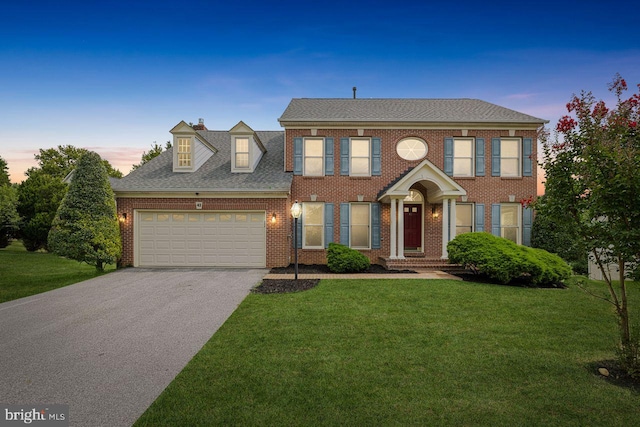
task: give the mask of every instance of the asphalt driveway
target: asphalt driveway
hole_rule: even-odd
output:
[[[245,270],[125,269],[97,278],[41,294],[0,304],[0,404],[69,404],[70,426],[129,426],[137,419],[225,321],[267,271],[259,269]]]

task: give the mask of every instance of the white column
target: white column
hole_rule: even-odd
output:
[[[398,221],[398,259],[405,259],[404,254],[404,199],[398,199],[398,214],[399,212]]]
[[[395,198],[391,198],[390,213],[390,259],[397,259],[397,225],[397,207]]]
[[[447,259],[448,257],[447,249],[448,237],[449,216],[448,207],[448,199],[443,199],[442,205],[443,203],[442,226],[442,259]]]
[[[452,198],[450,201],[451,205],[450,206],[449,212],[450,222],[450,228],[449,241],[453,240],[455,236],[456,230],[456,200]]]

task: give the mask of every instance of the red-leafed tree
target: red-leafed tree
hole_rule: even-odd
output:
[[[636,291],[626,277],[639,267],[640,256],[640,134],[638,126],[640,119],[640,91],[627,98],[623,96],[628,89],[626,81],[617,74],[608,89],[617,97],[616,105],[610,109],[603,101],[596,101],[591,92],[582,92],[579,96],[575,95],[567,105],[568,114],[560,119],[556,127],[555,137],[543,137],[544,160],[543,167],[546,173],[545,193],[546,202],[540,209],[557,223],[575,229],[580,243],[602,272],[608,292],[600,295],[592,293],[612,304],[620,326],[619,360],[631,375],[640,377],[639,342],[638,331],[632,330],[628,294],[630,290]],[[612,280],[612,265],[616,265],[620,277],[619,281]]]

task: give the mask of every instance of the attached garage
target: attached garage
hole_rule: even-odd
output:
[[[134,265],[141,267],[253,267],[262,268],[266,267],[266,211],[155,211],[135,210],[134,215],[135,226],[134,245]]]

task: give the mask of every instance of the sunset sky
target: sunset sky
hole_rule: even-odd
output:
[[[181,120],[195,123],[202,117],[209,129],[228,130],[241,119],[256,130],[280,130],[277,120],[292,97],[352,97],[351,87],[358,86],[358,98],[478,98],[549,120],[551,128],[566,111],[565,106],[571,95],[584,89],[593,91],[597,98],[612,100],[606,86],[617,72],[633,87],[640,82],[640,40],[637,23],[638,7],[631,2],[571,1],[502,1],[481,2],[379,1],[214,1],[35,1],[5,2],[0,21],[0,156],[7,160],[12,181],[20,183],[39,149],[69,144],[95,151],[126,175],[154,141],[162,144],[170,138],[169,130]]]

